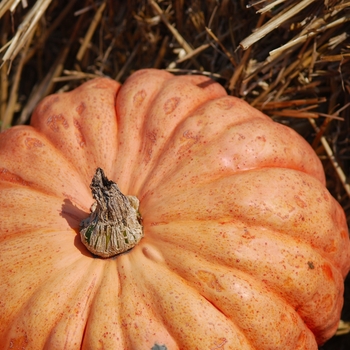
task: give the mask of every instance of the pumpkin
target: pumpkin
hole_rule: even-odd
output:
[[[166,71],[147,69],[133,73],[123,85],[107,78],[94,79],[69,92],[46,97],[33,112],[30,126],[12,127],[0,135],[0,282],[0,343],[3,349],[192,349],[284,349],[314,349],[335,333],[343,301],[343,280],[350,268],[350,246],[344,212],[325,187],[325,177],[320,161],[306,141],[291,129],[275,122],[242,100],[228,95],[220,85],[203,76],[174,76]],[[113,241],[127,248],[101,257],[96,255],[102,242],[102,250],[112,242],[110,213],[100,209],[111,201],[113,190],[120,198],[138,229],[120,229],[121,239]],[[98,231],[106,236],[91,243],[99,214],[107,218]],[[91,253],[87,248],[91,245],[97,249]]]

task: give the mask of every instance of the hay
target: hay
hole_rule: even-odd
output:
[[[109,76],[122,82],[135,70],[150,67],[166,69],[176,74],[204,74],[224,85],[229,94],[239,96],[274,119],[295,129],[311,144],[323,162],[327,177],[327,187],[343,207],[350,224],[350,188],[349,184],[350,164],[350,0],[264,0],[249,1],[211,0],[127,1],[67,0],[1,0],[0,5],[0,126],[2,131],[13,125],[28,123],[33,108],[45,96],[53,92],[70,90],[86,80],[99,76]],[[350,312],[346,302],[344,316],[350,321]]]

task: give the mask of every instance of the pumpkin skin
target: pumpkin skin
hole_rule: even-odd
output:
[[[123,85],[106,78],[91,80],[73,91],[45,98],[34,111],[30,126],[16,126],[0,134],[0,296],[0,343],[4,349],[150,349],[163,345],[168,349],[284,349],[314,349],[333,335],[337,327],[343,302],[343,280],[350,268],[350,247],[345,216],[340,206],[326,189],[322,165],[310,146],[292,130],[277,123],[239,99],[227,95],[220,85],[202,76],[174,76],[164,71],[148,69],[135,72]],[[103,168],[107,176],[117,183],[123,193],[139,197],[144,236],[135,248],[114,258],[104,259],[93,257],[79,240],[79,223],[88,216],[93,201],[89,186],[97,166]]]

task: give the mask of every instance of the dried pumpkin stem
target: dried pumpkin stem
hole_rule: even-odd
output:
[[[87,218],[82,220],[80,234],[82,242],[91,253],[104,258],[111,257],[124,252],[135,246],[143,236],[143,229],[141,223],[141,217],[138,211],[139,201],[136,196],[125,196],[119,189],[116,183],[107,179],[102,169],[98,168],[92,180],[90,187],[95,201],[91,208],[91,215]]]

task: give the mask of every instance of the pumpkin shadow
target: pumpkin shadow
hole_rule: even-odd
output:
[[[196,84],[199,87],[203,89],[209,87],[210,85],[217,84],[216,81],[213,80],[213,77],[211,77],[206,80],[205,80],[200,83]]]
[[[94,256],[87,249],[81,241],[80,236],[80,222],[84,219],[88,217],[90,213],[85,212],[87,211],[82,210],[75,205],[70,199],[66,198],[63,202],[60,215],[62,217],[66,220],[68,224],[76,233],[74,240],[74,244],[77,249],[84,255],[88,257],[93,258]]]

